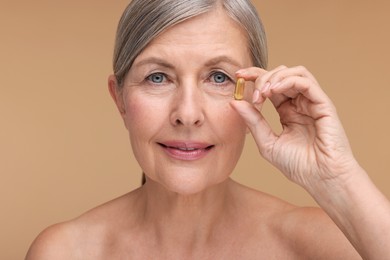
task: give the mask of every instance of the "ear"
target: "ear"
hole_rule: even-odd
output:
[[[114,101],[122,117],[123,118],[126,113],[122,95],[122,91],[120,89],[115,75],[110,75],[108,79],[108,86],[110,94]]]

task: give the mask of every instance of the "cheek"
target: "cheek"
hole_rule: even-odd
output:
[[[218,137],[220,138],[220,149],[218,149],[218,159],[213,162],[214,168],[221,170],[223,174],[218,174],[216,178],[225,178],[228,176],[225,174],[231,174],[236,166],[239,159],[242,153],[245,142],[246,136],[246,127],[245,123],[241,118],[238,113],[231,108],[230,104],[227,104],[224,110],[221,111],[215,119],[213,126],[213,130],[218,133]]]
[[[135,157],[141,166],[141,167],[145,165],[145,159],[150,158],[151,154],[150,145],[153,138],[159,131],[161,127],[163,115],[161,115],[163,110],[155,107],[158,104],[152,104],[149,100],[138,95],[134,95],[134,98],[129,97],[126,101],[125,107],[126,109],[125,122],[129,137],[133,153]]]
[[[218,108],[214,108],[213,111],[218,111],[218,113],[213,112],[214,118],[211,122],[213,122],[213,129],[218,132],[220,137],[224,139],[224,143],[225,142],[241,143],[245,139],[247,126],[244,121],[238,113],[230,106],[229,102],[226,102],[222,107]]]
[[[125,112],[126,110],[125,118],[125,122],[126,126],[129,131],[141,129],[149,129],[145,127],[151,127],[157,124],[157,119],[161,110],[155,107],[156,104],[149,102],[148,103],[148,99],[144,99],[136,96],[129,96],[125,101]]]
[[[143,117],[142,113],[142,109],[135,103],[134,103],[127,101],[127,102],[125,105],[125,109],[124,122],[127,129],[131,132],[132,128],[133,128],[139,124],[136,123],[140,120],[139,119]]]

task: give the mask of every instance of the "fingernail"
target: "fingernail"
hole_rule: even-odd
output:
[[[254,93],[253,91],[252,103],[257,103],[259,99],[260,95],[260,91],[257,89],[255,89]]]

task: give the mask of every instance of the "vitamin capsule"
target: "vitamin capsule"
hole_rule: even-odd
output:
[[[235,89],[234,94],[234,98],[237,100],[242,100],[244,96],[245,82],[246,81],[242,78],[238,78],[238,80],[237,80]]]

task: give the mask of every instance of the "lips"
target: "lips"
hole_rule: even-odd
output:
[[[162,143],[158,143],[169,156],[174,159],[181,160],[189,161],[196,160],[200,159],[207,155],[214,147],[214,145],[198,142],[185,142],[169,141]]]

